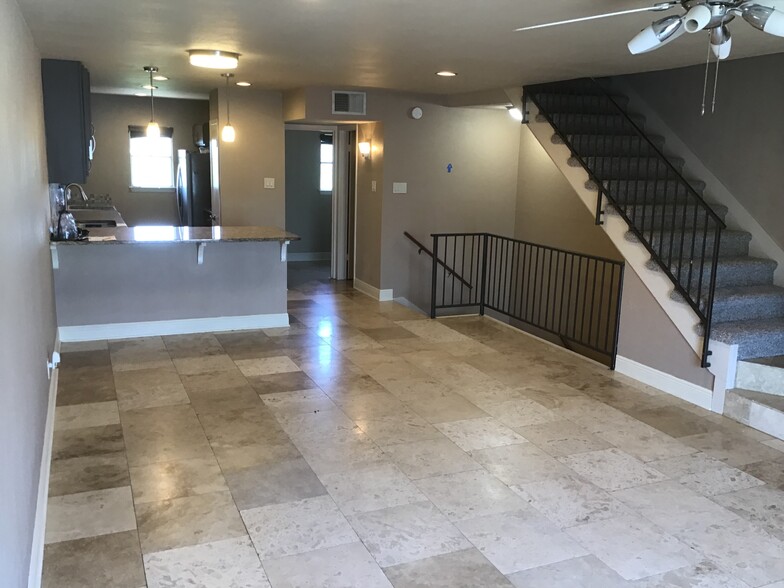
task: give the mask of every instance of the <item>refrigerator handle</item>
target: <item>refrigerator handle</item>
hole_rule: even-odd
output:
[[[181,161],[178,165],[176,179],[176,184],[175,197],[177,205],[178,213],[178,222],[182,225],[182,213],[181,196],[180,192],[181,188],[181,180],[182,164]]]

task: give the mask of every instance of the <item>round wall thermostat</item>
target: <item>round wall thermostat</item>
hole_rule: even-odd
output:
[[[415,120],[419,120],[422,118],[423,114],[423,109],[420,107],[415,107],[411,109],[410,114],[411,118]]]

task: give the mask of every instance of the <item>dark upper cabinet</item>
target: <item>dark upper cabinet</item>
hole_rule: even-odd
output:
[[[72,182],[84,183],[89,173],[95,144],[91,116],[90,93],[90,74],[81,62],[49,59],[44,59],[41,63],[49,183],[67,184]]]

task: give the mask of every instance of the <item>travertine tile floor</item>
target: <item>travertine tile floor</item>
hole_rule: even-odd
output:
[[[292,328],[67,345],[60,376],[44,567],[44,586],[60,588],[261,587],[593,587],[784,587],[784,447],[767,436],[643,386],[487,319],[468,317],[433,321],[394,303],[377,303],[352,290],[317,282],[290,292]]]

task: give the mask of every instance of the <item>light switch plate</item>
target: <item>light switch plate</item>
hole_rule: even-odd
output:
[[[375,193],[376,191],[377,193],[377,183],[374,179],[371,183],[371,191]]]
[[[267,189],[274,189],[275,187],[275,178],[264,178],[264,188]]]
[[[393,185],[393,194],[407,194],[407,183],[403,182],[394,182]]]

